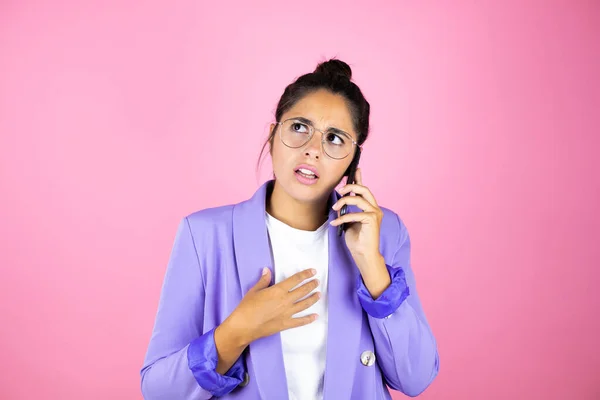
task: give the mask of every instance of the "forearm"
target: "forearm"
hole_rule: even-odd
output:
[[[379,253],[367,256],[356,256],[354,257],[362,279],[366,288],[373,299],[377,299],[391,284],[391,280],[390,275],[386,266],[384,257]]]
[[[233,327],[229,320],[226,320],[215,329],[214,336],[215,343],[218,355],[218,364],[216,370],[217,373],[224,375],[233,365],[239,358],[247,346],[247,342],[237,329]]]
[[[396,250],[386,266],[392,283],[376,298],[372,297],[373,293],[363,283],[359,282],[358,294],[360,302],[367,313],[375,345],[377,360],[389,385],[409,396],[416,396],[427,388],[438,374],[439,368],[439,358],[436,341],[426,317],[417,292],[415,277],[411,267],[410,256],[410,237],[406,228],[397,215],[393,215],[398,227]]]

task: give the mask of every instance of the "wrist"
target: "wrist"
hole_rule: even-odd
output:
[[[364,285],[371,295],[373,299],[379,298],[384,291],[391,285],[391,278],[388,270],[386,266],[384,257],[379,254],[367,258],[361,265],[365,266],[359,268]]]
[[[248,334],[247,335],[248,330],[239,324],[229,318],[222,322],[222,324],[217,327],[215,331],[215,335],[219,335],[233,348],[237,350],[242,351],[250,344],[251,340]]]
[[[354,259],[357,266],[361,273],[367,273],[377,268],[382,265],[386,266],[385,265],[385,261],[383,256],[378,252],[373,253],[363,254],[365,253],[353,255],[353,259]]]

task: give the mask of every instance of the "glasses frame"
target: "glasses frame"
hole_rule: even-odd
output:
[[[327,153],[324,146],[325,140],[325,136],[326,132],[315,127],[310,123],[301,120],[300,117],[293,117],[285,120],[281,122],[277,122],[280,140],[286,147],[296,149],[301,148],[307,144],[311,141],[314,135],[315,131],[319,131],[322,135],[321,140],[321,145],[323,153],[327,155],[330,158],[336,160],[342,160],[346,158],[354,152],[355,152],[355,146],[358,146],[362,151],[362,145],[360,145],[346,132],[335,128],[342,133],[348,137],[352,144],[352,148],[349,153],[345,156],[341,158],[337,158],[333,157]],[[301,145],[296,147],[290,146],[286,144],[282,137],[283,124],[291,120],[298,120],[299,123],[307,125],[311,131],[308,139],[305,143]]]

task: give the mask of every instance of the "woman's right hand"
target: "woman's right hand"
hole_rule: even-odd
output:
[[[236,308],[224,323],[228,324],[231,329],[235,331],[244,345],[248,345],[253,341],[273,334],[288,329],[306,325],[316,320],[318,314],[312,314],[294,318],[293,315],[305,310],[317,302],[320,297],[320,293],[316,292],[304,299],[301,299],[319,286],[318,279],[313,279],[299,286],[299,284],[315,275],[316,271],[312,268],[297,273],[277,284],[269,286],[271,279],[271,271],[266,267],[259,281],[250,289]]]

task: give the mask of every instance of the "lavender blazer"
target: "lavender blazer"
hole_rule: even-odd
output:
[[[180,223],[165,276],[153,331],[141,372],[141,388],[145,399],[208,399],[218,396],[229,399],[252,399],[279,400],[288,399],[287,386],[280,336],[276,334],[254,341],[225,376],[214,372],[217,361],[213,332],[216,327],[229,316],[245,294],[260,279],[262,267],[274,268],[265,221],[265,202],[269,181],[262,185],[251,199],[237,204],[202,210],[187,216]],[[393,211],[383,208],[384,215],[381,227],[380,251],[393,278],[392,285],[375,301],[368,295],[356,266],[342,237],[337,237],[337,227],[329,227],[329,311],[324,389],[324,400],[371,399],[391,399],[388,386],[409,396],[416,396],[426,389],[438,374],[439,362],[436,342],[426,319],[418,296],[410,263],[410,241],[406,227]],[[370,350],[377,358],[373,365],[361,363],[361,354]],[[341,197],[335,190],[330,199],[331,205]],[[337,213],[331,209],[329,220],[336,219]],[[393,304],[391,315],[382,315]],[[360,211],[351,205],[349,212]]]

